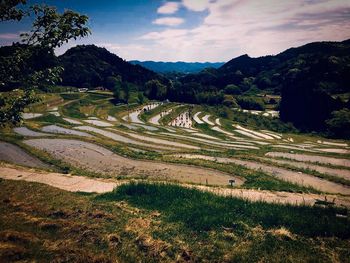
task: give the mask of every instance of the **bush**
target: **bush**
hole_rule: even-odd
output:
[[[261,98],[256,98],[239,96],[238,98],[237,96],[237,102],[240,107],[244,109],[251,110],[261,110],[261,111],[265,110],[265,106]]]
[[[232,95],[224,95],[224,99],[223,104],[228,107],[233,107],[237,108],[238,106],[237,102],[236,101]]]
[[[242,92],[241,88],[233,84],[230,84],[226,86],[224,90],[225,93],[227,94],[234,95],[238,95],[242,94]]]
[[[332,136],[337,137],[348,139],[350,139],[350,110],[346,108],[344,108],[338,111],[333,111],[331,115],[333,116],[330,119],[326,120],[326,124],[329,132]]]

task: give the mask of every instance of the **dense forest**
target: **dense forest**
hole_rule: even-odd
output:
[[[62,84],[72,86],[79,87],[92,88],[102,86],[109,88],[113,88],[110,83],[113,77],[119,80],[119,81],[128,82],[141,86],[149,80],[157,79],[164,84],[168,84],[167,79],[156,73],[138,65],[132,65],[116,55],[111,53],[105,49],[92,45],[80,45],[70,49],[58,58],[59,62],[65,69],[62,76]]]

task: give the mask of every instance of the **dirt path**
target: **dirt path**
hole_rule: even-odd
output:
[[[217,195],[229,197],[236,197],[244,199],[255,202],[263,201],[269,203],[289,204],[294,205],[309,205],[311,206],[315,204],[317,200],[326,200],[329,202],[334,202],[336,206],[341,206],[350,207],[350,197],[339,196],[335,195],[326,195],[310,194],[302,193],[280,192],[262,190],[248,189],[228,188],[212,187],[197,185],[183,185],[189,188],[193,188],[204,191],[213,193]]]
[[[123,157],[116,154],[100,146],[93,144],[77,140],[59,139],[33,139],[24,141],[27,145],[46,151],[55,158],[64,160],[74,166],[94,172],[116,176],[129,177],[146,178],[169,181],[173,181],[202,184],[219,185],[228,185],[229,179],[235,178],[238,185],[242,185],[244,181],[242,178],[233,176],[216,170],[185,165],[170,164],[150,161],[136,160]]]
[[[118,184],[117,183],[104,181],[97,179],[91,179],[81,176],[75,176],[56,173],[47,173],[27,170],[15,168],[5,167],[0,167],[0,177],[4,179],[15,180],[22,180],[30,182],[36,182],[46,184],[63,190],[75,192],[90,192],[103,193],[112,191]]]
[[[312,170],[325,174],[332,175],[330,176],[340,177],[350,181],[350,171],[348,170],[342,169],[328,168],[330,167],[320,166],[316,165],[307,163],[293,161],[287,160],[283,160],[267,158],[262,158],[262,160],[271,161],[280,164],[284,164],[292,166],[298,168],[300,168]]]
[[[103,193],[111,191],[116,187],[129,182],[125,180],[121,181],[115,181],[103,179],[92,179],[81,176],[75,176],[56,173],[49,173],[27,170],[20,168],[8,166],[10,167],[0,167],[0,178],[11,180],[21,180],[31,182],[36,182],[45,184],[64,190],[74,192],[90,192]],[[197,185],[183,184],[184,187],[193,188],[203,191],[210,192],[217,195],[237,197],[255,202],[262,201],[270,203],[274,203],[298,205],[314,205],[317,200],[323,200],[334,201],[335,205],[350,207],[350,198],[332,195],[325,195],[307,194],[283,192],[275,192],[250,189],[224,188],[203,186]]]
[[[0,160],[18,164],[21,165],[32,167],[41,168],[49,168],[49,166],[44,163],[40,160],[35,157],[32,156],[25,152],[24,150],[17,146],[6,142],[1,142],[0,140]]]
[[[298,184],[298,185],[309,186],[321,191],[331,193],[338,193],[346,195],[350,195],[350,187],[332,182],[310,175],[303,173],[293,171],[256,162],[250,161],[241,160],[230,158],[224,158],[208,156],[203,155],[183,154],[172,155],[181,158],[196,159],[200,159],[219,162],[220,163],[232,163],[244,166],[250,169],[259,171],[260,170],[267,173],[280,179]]]
[[[329,164],[339,166],[350,167],[350,161],[349,159],[345,159],[329,157],[314,155],[301,154],[297,154],[278,152],[269,152],[265,154],[265,156],[272,157],[280,157],[288,159],[296,160],[297,161],[308,162],[325,164]]]

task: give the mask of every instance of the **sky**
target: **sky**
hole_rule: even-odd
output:
[[[62,54],[69,48],[79,44],[93,44],[105,48],[126,60],[180,61],[193,62],[224,62],[243,54],[247,54],[253,57],[277,54],[289,48],[316,41],[342,41],[350,38],[350,0],[173,0],[169,1],[163,0],[52,0],[46,1],[34,0],[28,0],[28,4],[42,3],[57,7],[58,11],[62,12],[67,8],[89,16],[89,23],[92,33],[89,37],[71,42],[56,51],[57,54]],[[0,23],[0,45],[9,45],[13,42],[19,41],[19,33],[30,31],[32,18],[27,18],[20,22],[6,22]]]

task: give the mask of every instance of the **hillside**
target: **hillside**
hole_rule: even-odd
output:
[[[318,42],[307,44],[303,46],[295,48],[291,48],[275,56],[267,56],[255,58],[250,57],[246,54],[233,59],[229,61],[215,71],[211,71],[209,74],[205,71],[198,74],[192,74],[183,78],[181,82],[198,82],[205,86],[209,85],[213,85],[220,89],[229,84],[233,84],[238,85],[244,92],[253,87],[262,90],[271,90],[280,94],[284,81],[289,78],[295,73],[300,72],[308,72],[309,78],[313,79],[326,86],[327,91],[331,93],[341,93],[350,90],[346,86],[350,79],[349,73],[350,49],[350,39],[342,42]],[[318,71],[309,71],[316,67]]]
[[[166,73],[175,72],[187,74],[188,73],[197,73],[201,71],[206,68],[218,68],[220,67],[225,63],[221,62],[214,62],[216,63],[206,62],[202,63],[198,62],[181,62],[183,61],[175,62],[167,62],[143,61],[133,60],[128,62],[135,65],[140,65],[150,70],[160,73]]]
[[[233,59],[217,69],[204,70],[197,74],[190,74],[180,79],[184,92],[189,92],[189,86],[194,87],[204,93],[209,93],[213,96],[218,96],[223,93],[238,96],[248,96],[259,94],[272,94],[281,95],[280,112],[281,119],[286,122],[291,122],[297,127],[305,131],[325,131],[330,124],[337,126],[336,131],[331,134],[339,134],[340,127],[349,122],[349,108],[348,95],[350,91],[350,39],[342,42],[316,42],[295,48],[291,48],[277,55],[254,58],[244,55]],[[342,109],[340,116],[336,114]],[[336,118],[333,122],[331,118]]]
[[[59,57],[60,64],[65,68],[64,72],[62,76],[62,84],[79,87],[89,87],[106,86],[107,78],[110,77],[115,77],[119,78],[123,81],[126,81],[138,85],[142,85],[149,80],[156,79],[160,80],[166,84],[167,80],[156,73],[138,65],[133,65],[124,60],[116,55],[111,53],[104,48],[101,48],[94,45],[80,45],[67,50],[64,54]]]

